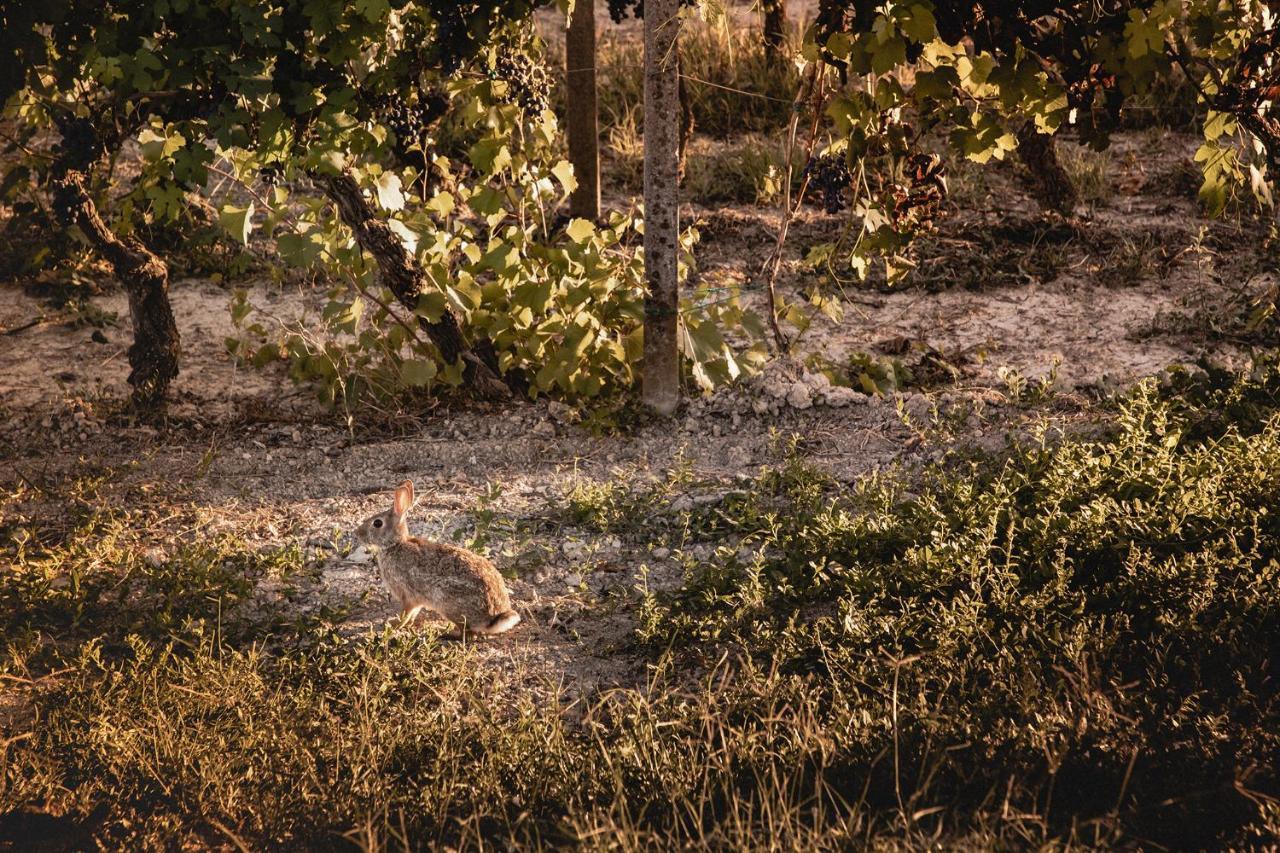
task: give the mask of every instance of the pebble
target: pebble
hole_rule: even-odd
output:
[[[767,395],[776,399],[781,399],[785,398],[789,395],[790,387],[785,381],[776,376],[772,376],[765,379],[761,386],[761,390]]]
[[[670,555],[670,549],[663,547],[657,547],[652,552],[652,556],[658,560],[666,560]]]
[[[802,380],[808,387],[814,391],[819,391],[828,388],[831,384],[829,378],[821,372],[803,375]]]
[[[812,396],[809,386],[802,381],[797,381],[791,387],[786,396],[787,403],[792,407],[798,410],[809,409],[812,405]]]
[[[572,423],[576,421],[578,416],[577,410],[570,406],[558,401],[553,400],[548,402],[547,407],[548,414],[556,421],[562,423]]]
[[[562,552],[568,557],[572,559],[579,559],[586,555],[588,549],[586,544],[582,542],[573,540],[569,540],[564,542],[561,547]]]
[[[824,391],[825,402],[829,406],[839,408],[851,405],[864,404],[868,401],[866,395],[847,387],[833,386]]]

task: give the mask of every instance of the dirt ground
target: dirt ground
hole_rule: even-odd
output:
[[[1174,364],[1242,360],[1247,350],[1230,332],[1230,313],[1276,282],[1258,223],[1202,220],[1191,186],[1178,177],[1197,143],[1194,137],[1153,130],[1123,134],[1110,151],[1105,191],[1073,222],[1044,219],[1026,192],[1017,165],[959,172],[953,179],[954,211],[922,245],[920,275],[897,289],[842,284],[849,307],[842,323],[822,319],[802,337],[797,354],[742,385],[689,401],[672,423],[650,423],[617,435],[595,435],[555,403],[522,403],[504,411],[466,404],[439,405],[398,430],[348,430],[341,413],[327,410],[280,372],[239,369],[227,354],[230,288],[207,279],[176,279],[171,294],[182,337],[183,360],[165,430],[135,423],[123,413],[129,332],[125,297],[107,281],[91,304],[114,323],[70,329],[61,319],[26,326],[48,312],[37,290],[20,281],[5,284],[0,315],[0,481],[116,468],[122,485],[147,484],[196,509],[197,524],[157,533],[158,549],[226,529],[261,544],[301,543],[313,556],[314,576],[297,601],[299,607],[344,606],[349,630],[380,629],[394,614],[369,555],[353,547],[348,534],[362,518],[385,507],[394,484],[411,477],[423,498],[411,527],[416,534],[468,544],[480,534],[483,548],[507,574],[525,625],[486,647],[494,662],[524,666],[573,692],[641,678],[644,670],[615,648],[633,622],[626,595],[639,584],[670,585],[681,579],[681,553],[657,542],[619,541],[572,526],[565,512],[566,497],[578,484],[655,479],[686,464],[695,475],[687,499],[710,502],[781,453],[777,436],[801,435],[808,459],[849,481],[877,469],[937,459],[954,444],[996,448],[1036,417],[1065,428],[1090,421],[1099,398]],[[776,208],[689,205],[684,218],[702,231],[697,267],[704,281],[743,283],[755,305],[761,300],[752,284],[779,227]],[[810,355],[841,363],[857,351],[910,356],[932,351],[955,369],[954,379],[885,397],[834,395],[802,363]],[[780,286],[793,299],[815,283],[817,274],[802,261],[810,245],[835,239],[847,219],[807,210],[793,228]],[[244,282],[256,303],[285,318],[314,309],[324,297],[299,285],[277,286],[264,280]],[[1019,383],[1053,375],[1053,392],[1028,403]]]

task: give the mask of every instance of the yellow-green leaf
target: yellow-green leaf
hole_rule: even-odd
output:
[[[581,218],[574,218],[568,225],[566,229],[566,234],[576,243],[582,243],[591,237],[595,232],[595,225],[588,220]]]

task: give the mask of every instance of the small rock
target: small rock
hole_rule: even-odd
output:
[[[831,384],[829,379],[824,373],[816,372],[815,373],[807,374],[802,377],[802,380],[812,391],[817,392],[829,387]]]
[[[760,415],[766,414],[770,411],[770,406],[768,401],[762,398],[758,398],[752,401],[752,409],[754,413]]]
[[[694,505],[692,498],[688,495],[680,495],[670,505],[671,510],[675,512],[686,512],[692,509]]]
[[[659,547],[652,550],[652,555],[655,559],[664,560],[670,556],[670,549],[663,547]]]
[[[698,506],[708,506],[718,504],[723,500],[724,496],[720,494],[705,494],[696,496],[692,499],[694,504]]]
[[[789,405],[794,408],[800,410],[809,409],[812,405],[812,397],[810,389],[803,381],[797,381],[792,385],[790,390],[786,396],[786,400]]]
[[[568,424],[576,422],[578,418],[578,411],[572,407],[558,401],[553,400],[548,402],[547,406],[547,410],[552,419],[560,423]]]
[[[583,582],[583,576],[578,573],[569,573],[564,578],[566,585],[573,589],[581,586]]]
[[[824,391],[825,402],[828,406],[840,408],[850,405],[865,404],[867,401],[867,397],[854,389],[840,386],[831,386]]]
[[[555,428],[551,422],[543,420],[534,425],[532,429],[533,434],[540,437],[555,437]]]
[[[565,556],[574,559],[581,559],[587,552],[587,545],[579,541],[570,540],[563,543],[561,549]]]
[[[791,386],[786,381],[780,377],[765,377],[764,382],[760,383],[760,390],[777,400],[782,400],[791,390]]]

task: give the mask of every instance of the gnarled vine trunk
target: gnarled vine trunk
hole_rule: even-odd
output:
[[[384,220],[378,217],[371,203],[366,199],[353,175],[348,170],[335,175],[316,175],[317,180],[327,196],[336,206],[343,222],[352,229],[360,246],[374,257],[383,280],[401,304],[415,312],[427,277],[425,272]],[[502,379],[491,347],[473,349],[467,345],[457,316],[447,306],[439,319],[433,322],[419,315],[419,323],[446,362],[452,364],[462,361],[465,384],[479,396],[489,399],[511,398],[512,390]]]
[[[1032,122],[1027,122],[1017,130],[1018,154],[1030,172],[1033,194],[1042,207],[1065,216],[1071,216],[1078,201],[1078,194],[1068,174],[1059,161],[1054,137],[1040,133]]]
[[[64,123],[61,151],[50,175],[54,209],[65,227],[77,226],[95,250],[107,260],[127,293],[134,336],[127,355],[131,370],[129,377],[134,405],[142,409],[155,409],[163,405],[169,384],[179,373],[180,338],[168,296],[168,266],[135,237],[116,235],[102,219],[89,191],[89,175],[100,148],[88,119],[75,119]],[[68,143],[68,136],[76,137],[74,143]]]

